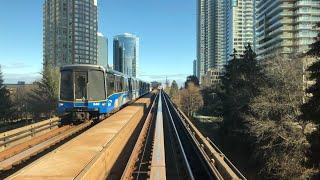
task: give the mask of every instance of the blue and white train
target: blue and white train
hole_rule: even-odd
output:
[[[83,121],[87,119],[98,119],[105,115],[117,110],[129,102],[136,99],[150,91],[150,84],[137,79],[109,69],[105,69],[101,66],[93,65],[67,65],[60,69],[61,76],[60,83],[60,91],[58,109],[59,116],[72,115],[73,121]]]

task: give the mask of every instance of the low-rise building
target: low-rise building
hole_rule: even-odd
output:
[[[202,82],[201,85],[203,87],[208,87],[221,83],[221,77],[224,76],[225,73],[224,68],[210,68],[206,73],[204,77],[203,75],[201,82]]]
[[[5,84],[5,87],[9,90],[10,94],[11,95],[15,95],[17,92],[22,91],[29,91],[27,92],[31,91],[31,89],[35,86],[32,84],[25,84],[25,82],[21,81],[20,81],[16,84]]]

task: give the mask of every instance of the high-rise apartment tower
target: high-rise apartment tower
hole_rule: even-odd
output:
[[[257,6],[256,35],[257,35],[256,39],[257,45],[256,49],[258,57],[258,59],[266,59],[271,58],[279,54],[284,55],[290,55],[304,53],[309,49],[309,45],[313,43],[314,39],[317,35],[317,31],[315,27],[316,23],[320,20],[320,0],[266,0],[260,1]]]
[[[226,30],[227,26],[227,4],[230,1],[220,0],[198,0],[197,5],[197,69],[197,77],[201,80],[203,75],[205,75],[209,68],[215,68],[220,69],[225,65],[227,61],[227,48],[226,50],[227,42],[227,34]]]
[[[43,49],[44,63],[48,63],[58,67],[68,64],[97,64],[97,0],[45,0],[43,7],[43,13],[44,17],[43,22]]]
[[[251,44],[254,48],[254,28],[255,6],[255,0],[231,0],[227,5],[227,30],[226,28],[227,34],[227,52],[229,60],[231,57],[230,55],[233,54],[233,49],[236,49],[238,54],[240,55],[244,53],[245,47],[247,44]]]

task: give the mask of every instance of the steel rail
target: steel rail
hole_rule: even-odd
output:
[[[194,146],[200,154],[204,161],[203,161],[211,171],[212,172],[207,172],[212,175],[219,180],[223,180],[224,179],[220,173],[217,168],[210,163],[207,163],[212,161],[206,154],[202,147],[202,144],[198,142],[194,135],[195,134],[190,131],[190,128],[185,122],[173,105],[173,104],[167,94],[165,94],[166,98],[169,102],[171,106],[174,111],[178,116],[178,119],[181,123],[186,131],[187,136],[192,140]]]
[[[186,167],[187,172],[191,180],[194,180],[195,179],[189,163],[181,141],[176,127],[171,114],[170,109],[168,105],[167,101],[164,94],[163,96],[165,104],[166,109],[167,108],[170,119],[170,121],[174,130],[175,133],[174,133],[177,139],[181,153],[182,153],[183,161]]]

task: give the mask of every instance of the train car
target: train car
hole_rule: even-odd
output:
[[[104,69],[102,66],[90,65],[68,65],[61,67],[60,72],[61,75],[60,80],[60,91],[59,97],[58,112],[60,116],[71,115],[73,120],[78,122],[88,119],[98,120],[103,116],[117,110],[129,102],[149,92],[147,83],[135,78],[128,76],[116,71],[108,69]]]

